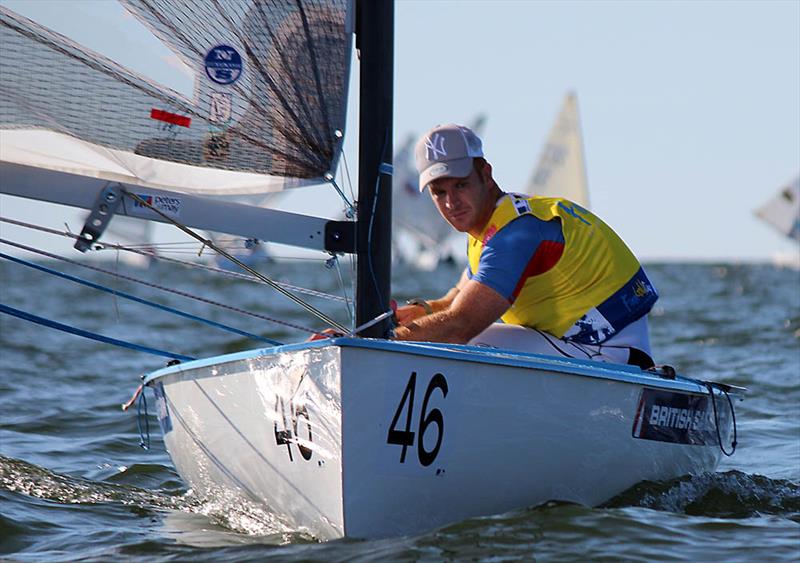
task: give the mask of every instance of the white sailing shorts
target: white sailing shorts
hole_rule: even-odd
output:
[[[561,339],[547,333],[534,329],[517,325],[494,323],[467,343],[468,344],[523,352],[623,364],[634,363],[631,349],[636,349],[652,357],[649,338],[647,315],[630,324],[606,341],[599,345],[583,344]]]

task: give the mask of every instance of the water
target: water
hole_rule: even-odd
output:
[[[647,269],[662,294],[650,324],[657,361],[674,365],[683,373],[702,379],[713,379],[750,388],[747,400],[737,406],[739,446],[733,458],[724,458],[717,473],[655,483],[641,483],[599,508],[554,503],[466,521],[418,536],[372,541],[339,540],[325,543],[282,526],[278,518],[260,505],[195,498],[177,476],[161,441],[155,416],[150,415],[151,449],[141,450],[135,413],[119,410],[138,383],[139,374],[164,366],[164,359],[79,338],[7,316],[0,316],[0,556],[22,561],[139,559],[162,560],[536,560],[800,560],[800,273],[764,265],[652,265]],[[258,345],[248,339],[194,323],[17,265],[2,262],[0,303],[109,336],[193,356],[225,353]],[[319,323],[270,289],[167,266],[130,274],[240,308],[318,328]],[[280,341],[295,341],[306,336],[295,330],[143,287],[68,265],[47,263],[58,269]],[[395,269],[394,295],[400,299],[441,294],[459,274],[455,269],[418,273]],[[265,271],[279,279],[332,291],[337,288],[336,273],[316,261],[268,266]],[[314,303],[343,321],[343,308],[335,303],[314,299]]]

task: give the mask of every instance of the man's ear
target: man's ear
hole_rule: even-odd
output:
[[[484,160],[480,172],[480,176],[484,183],[488,183],[492,178],[492,167],[489,162]]]

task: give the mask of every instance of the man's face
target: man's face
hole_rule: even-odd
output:
[[[432,199],[438,210],[445,220],[459,232],[468,232],[476,236],[480,233],[493,212],[495,203],[489,183],[489,175],[484,167],[480,173],[473,168],[469,176],[462,178],[441,178],[433,181],[429,186]]]

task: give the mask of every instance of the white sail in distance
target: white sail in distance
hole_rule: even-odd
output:
[[[577,99],[575,92],[569,92],[565,97],[562,107],[540,154],[537,166],[532,175],[525,191],[529,195],[566,198],[588,209],[590,205],[582,136]]]
[[[788,238],[800,243],[800,174],[794,181],[787,184],[765,203],[755,211],[756,215]]]

